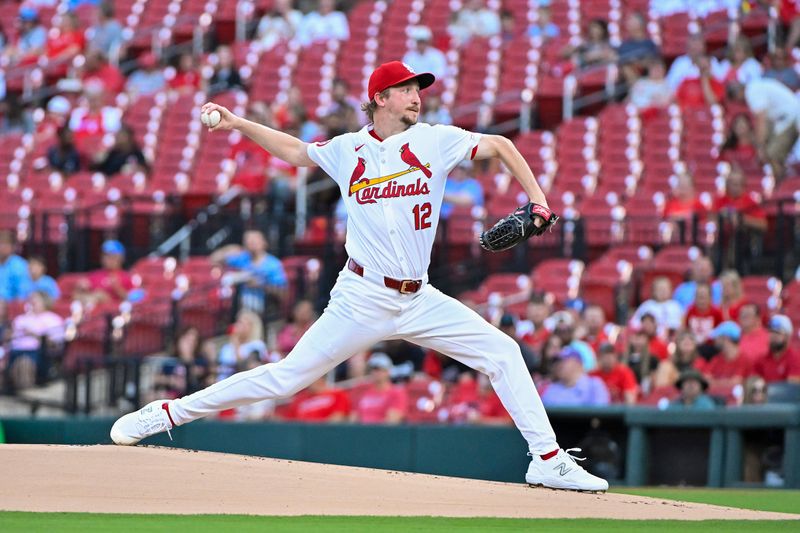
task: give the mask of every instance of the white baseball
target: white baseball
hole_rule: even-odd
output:
[[[219,111],[215,109],[208,113],[201,113],[201,121],[205,126],[209,127],[213,127],[219,124],[221,119],[221,115]]]

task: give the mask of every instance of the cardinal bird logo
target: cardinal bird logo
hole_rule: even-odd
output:
[[[418,168],[424,173],[427,178],[432,178],[432,173],[429,168],[422,164],[415,154],[411,150],[409,147],[409,143],[405,143],[400,149],[400,156],[403,162],[407,163],[409,166]]]
[[[357,183],[361,179],[365,172],[366,168],[366,161],[363,157],[358,157],[358,162],[351,176],[350,181],[350,191],[349,195],[352,196],[353,192],[353,185]]]

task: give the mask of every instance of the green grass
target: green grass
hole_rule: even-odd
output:
[[[234,515],[190,515],[186,516],[166,515],[119,515],[105,514],[0,512],[0,531],[7,532],[136,532],[195,533],[233,531],[318,533],[366,531],[371,532],[405,532],[409,531],[442,532],[457,531],[474,532],[495,531],[506,532],[527,531],[564,533],[581,531],[625,533],[680,531],[686,533],[716,530],[730,532],[797,531],[797,522],[788,521],[772,522],[724,521],[623,521],[586,519],[574,520],[468,519],[421,517],[324,517],[312,516],[290,517],[265,517]]]
[[[614,489],[613,492],[690,502],[711,504],[746,509],[800,514],[800,490],[739,489],[670,488],[624,488]]]

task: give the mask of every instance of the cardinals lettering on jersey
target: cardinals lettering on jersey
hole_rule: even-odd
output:
[[[419,159],[409,148],[409,143],[405,143],[399,150],[401,160],[410,166],[407,169],[384,176],[368,179],[362,177],[366,170],[366,160],[360,156],[350,178],[348,196],[356,195],[356,201],[360,204],[370,204],[375,203],[377,199],[384,199],[408,196],[427,195],[430,191],[428,185],[418,178],[415,183],[405,184],[397,184],[395,180],[412,172],[422,171],[428,180],[433,176],[430,167],[430,163],[422,164]],[[386,186],[380,188],[374,186],[388,182]]]

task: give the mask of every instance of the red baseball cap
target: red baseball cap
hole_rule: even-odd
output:
[[[415,73],[411,67],[400,61],[391,61],[381,65],[370,75],[368,86],[368,96],[370,100],[377,94],[388,88],[405,82],[412,79],[417,79],[419,83],[420,89],[424,89],[432,85],[435,81],[434,75],[430,73],[423,73],[419,74]]]

